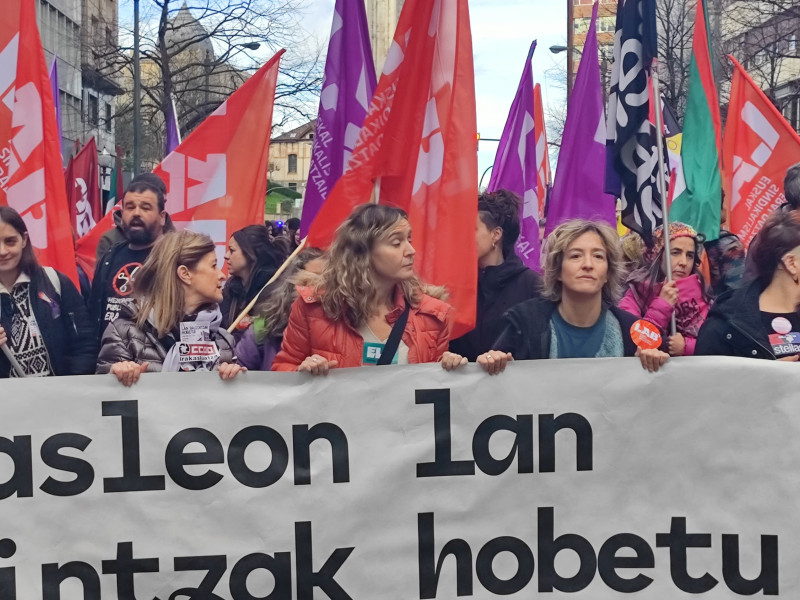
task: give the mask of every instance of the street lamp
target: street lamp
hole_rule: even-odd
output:
[[[573,62],[572,49],[571,45],[567,46],[561,45],[554,45],[549,47],[550,53],[557,54],[567,51],[567,97],[571,95],[572,86],[573,82],[572,77],[572,68]]]

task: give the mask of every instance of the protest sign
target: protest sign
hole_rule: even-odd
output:
[[[796,365],[740,359],[698,357],[671,361],[657,374],[646,373],[634,358],[516,362],[492,378],[473,365],[453,374],[431,365],[334,370],[328,377],[250,372],[229,383],[210,373],[145,375],[133,388],[123,388],[110,376],[3,381],[0,426],[0,587],[4,598],[186,598],[375,599],[545,597],[601,600],[633,597],[728,599],[747,595],[797,598],[800,590],[797,508],[800,447]]]

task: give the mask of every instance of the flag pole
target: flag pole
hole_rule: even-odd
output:
[[[264,291],[269,286],[282,275],[285,270],[289,267],[296,257],[304,248],[308,237],[304,237],[301,241],[297,248],[292,252],[265,285],[259,291],[251,301],[241,312],[233,322],[227,329],[229,333],[233,332],[244,317],[246,317],[256,304],[260,296]]]
[[[653,96],[656,130],[658,164],[657,173],[657,183],[662,201],[662,217],[666,276],[667,281],[672,280],[671,255],[669,233],[669,210],[664,173],[665,164],[663,151],[662,114],[662,107],[657,69],[657,59],[654,58],[652,64],[652,73],[651,78],[653,89]],[[670,324],[671,335],[676,335],[676,317],[673,309]]]
[[[22,378],[26,377],[25,372],[20,364],[17,360],[14,354],[10,348],[5,344],[0,345],[0,349],[6,357],[10,364],[12,369],[16,372],[17,376]]]

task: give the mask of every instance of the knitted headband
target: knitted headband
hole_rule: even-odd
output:
[[[697,243],[698,239],[698,234],[692,227],[686,224],[678,222],[671,222],[669,228],[670,235],[669,237],[670,241],[674,240],[681,237],[692,237]],[[663,226],[658,226],[653,233],[653,246],[649,253],[650,260],[655,259],[661,252],[664,246],[664,237]]]

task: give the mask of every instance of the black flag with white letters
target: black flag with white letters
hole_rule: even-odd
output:
[[[620,197],[622,205],[622,224],[642,235],[649,245],[652,232],[662,221],[662,200],[657,183],[658,156],[656,142],[656,131],[652,115],[651,72],[657,51],[655,0],[619,0],[614,45],[614,57],[608,106],[606,169],[606,192]],[[670,178],[667,170],[666,181]]]

